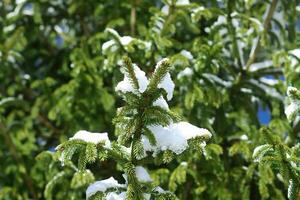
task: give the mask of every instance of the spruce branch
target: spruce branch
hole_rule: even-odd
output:
[[[129,57],[124,57],[123,60],[123,66],[125,70],[125,72],[130,82],[135,90],[138,90],[139,88],[139,86],[137,78],[135,74],[134,68],[131,60]]]
[[[279,168],[278,168],[280,173],[284,179],[285,180],[289,180],[288,197],[291,200],[293,200],[297,198],[299,194],[300,184],[300,175],[298,169],[296,169],[293,166],[291,159],[288,157],[291,157],[291,152],[290,148],[283,143],[278,136],[271,132],[268,128],[265,127],[261,129],[261,131],[264,135],[264,137],[269,144],[272,145],[272,153],[269,153],[266,157],[262,151],[262,155],[265,158],[261,159],[260,165],[263,165],[264,163],[269,162],[272,164],[276,164]]]
[[[118,45],[122,50],[122,51],[127,52],[123,45],[122,44],[120,40],[120,35],[114,30],[110,28],[106,28],[105,31],[106,32],[110,34],[108,35],[111,35],[114,40],[115,40]]]
[[[171,66],[169,61],[168,59],[164,59],[158,63],[157,66],[157,67],[150,80],[149,84],[147,88],[147,90],[152,92],[156,90],[158,86],[158,85],[163,79],[168,72]]]

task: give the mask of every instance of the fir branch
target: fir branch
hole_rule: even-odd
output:
[[[134,68],[131,60],[129,57],[124,57],[123,60],[123,66],[125,70],[127,76],[134,89],[137,90],[139,89],[139,86],[137,78],[135,74]]]
[[[110,28],[108,28],[104,31],[108,33],[109,33],[119,46],[122,50],[122,51],[127,52],[123,45],[122,44],[120,40],[120,37],[118,33],[114,30]]]
[[[168,59],[164,59],[158,63],[155,71],[150,80],[149,84],[147,88],[147,90],[152,92],[156,90],[154,89],[157,89],[158,85],[163,79],[168,72],[171,66],[169,61]]]

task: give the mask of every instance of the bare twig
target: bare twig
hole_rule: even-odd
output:
[[[137,2],[136,0],[132,0],[131,7],[131,14],[130,21],[131,35],[133,36],[135,35],[136,21],[136,10]]]
[[[228,30],[230,34],[232,40],[233,54],[234,54],[237,56],[237,60],[240,70],[244,64],[244,61],[240,53],[236,36],[236,31],[234,25],[233,27],[232,16],[232,4],[235,2],[231,1],[228,1],[227,7],[228,9],[227,22],[228,20]]]
[[[268,9],[266,17],[263,24],[264,32],[267,32],[269,28],[270,24],[272,18],[278,2],[278,0],[272,0],[272,1]],[[251,65],[252,64],[253,64],[256,58],[257,53],[258,53],[260,41],[261,37],[259,36],[258,36],[253,46],[246,64],[246,71],[248,71]]]

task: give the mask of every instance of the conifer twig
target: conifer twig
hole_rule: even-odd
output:
[[[249,58],[246,63],[245,69],[247,70],[245,71],[249,71],[250,66],[253,64],[256,58],[257,52],[258,54],[259,46],[261,38],[262,37],[258,36],[252,48],[250,53]],[[268,9],[266,17],[263,24],[264,32],[267,32],[269,28],[271,20],[277,5],[278,0],[272,0],[272,1]]]
[[[160,61],[160,63],[158,63],[158,65],[155,71],[150,80],[150,82],[148,86],[148,90],[151,90],[149,91],[156,89],[158,85],[162,80],[169,70],[170,66],[170,63],[168,59],[163,59],[165,60]]]
[[[134,69],[131,59],[128,57],[123,57],[123,63],[125,70],[132,85],[134,89],[138,90],[139,88],[139,86],[137,78],[135,75]]]

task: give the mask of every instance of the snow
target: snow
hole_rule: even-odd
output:
[[[122,36],[124,37],[120,37],[120,41],[123,46],[125,46],[132,42],[133,40],[133,38],[129,36]]]
[[[160,29],[158,30],[162,30],[164,25],[164,21],[157,20],[156,22],[156,26]]]
[[[278,84],[280,82],[278,80],[264,77],[263,77],[259,79],[260,81],[261,82],[268,85],[273,86]]]
[[[294,192],[296,191],[293,191],[293,187],[295,187],[294,184],[295,184],[291,178],[289,181],[287,196],[288,194],[288,199],[292,199],[293,193]]]
[[[121,45],[126,46],[130,44],[134,39],[135,41],[135,39],[129,36],[122,36],[124,37],[119,36],[119,34],[113,29],[108,28],[107,31],[114,35],[114,36],[118,38],[121,44]],[[102,51],[105,52],[110,48],[111,48],[111,51],[114,52],[118,49],[117,44],[116,46],[117,42],[113,39],[108,41],[104,43],[103,43],[102,47]]]
[[[274,15],[273,13],[273,18],[277,20],[282,26],[285,26],[286,22],[284,18],[284,12],[282,11],[279,12],[275,10]]]
[[[283,98],[281,94],[279,93],[278,92],[275,88],[267,85],[262,84],[256,80],[251,78],[249,82],[254,85],[258,88],[259,88],[263,91],[269,96],[277,99],[281,101],[282,99],[283,101]]]
[[[290,53],[299,58],[300,58],[300,49],[296,49],[289,51]]]
[[[153,43],[144,41],[143,44],[145,45],[145,49],[146,51],[150,51],[151,49],[152,44]]]
[[[94,182],[93,184],[89,185],[89,186],[86,191],[86,199],[87,199],[98,192],[104,192],[108,189],[111,188],[124,187],[124,185],[120,184],[112,177],[109,178],[104,180]]]
[[[167,73],[160,83],[158,84],[158,88],[160,88],[164,89],[167,93],[167,100],[171,100],[173,96],[173,92],[175,87],[175,85],[171,78],[170,73]],[[162,62],[169,61],[167,60],[169,59],[165,58],[163,59],[157,63],[156,68],[155,66],[155,70],[156,70],[161,66]]]
[[[248,140],[248,136],[244,134],[245,135],[240,136],[240,139],[244,141],[247,141]]]
[[[290,98],[290,103],[285,109],[285,113],[288,119],[291,120],[292,120],[300,109],[300,100],[294,99],[290,97],[292,97],[291,94],[292,91],[297,91],[297,88],[293,87],[289,86],[291,87],[288,87],[287,94],[291,99]]]
[[[286,115],[289,120],[293,119],[294,117],[300,109],[300,100],[294,99],[292,95],[293,92],[297,92],[298,91],[297,88],[289,86],[287,90],[287,94],[289,98],[290,96],[290,104],[286,107],[285,112]]]
[[[135,64],[133,64],[135,74],[138,81],[139,87],[139,92],[142,93],[146,90],[147,87],[149,82],[144,72]],[[118,91],[125,93],[127,92],[131,92],[135,93],[134,89],[128,78],[127,74],[125,74],[124,77],[123,81],[119,82],[116,87],[115,90]]]
[[[154,191],[160,193],[165,193],[165,189],[164,191],[160,186],[156,186],[158,187],[155,187]]]
[[[182,6],[189,5],[190,4],[189,0],[177,0],[176,5],[178,6]]]
[[[142,142],[144,146],[144,150],[154,152],[154,155],[160,152],[161,151],[170,150],[177,154],[179,154],[183,152],[188,146],[188,140],[198,137],[211,137],[211,134],[207,129],[199,128],[187,122],[178,122],[180,123],[175,123],[168,125],[170,126],[163,127],[159,125],[157,126],[150,126],[148,127],[153,134],[156,140],[156,145],[154,146],[151,145],[147,137],[143,136],[142,137]]]
[[[217,20],[213,25],[214,26],[216,26],[226,23],[226,21],[227,21],[225,16],[221,15],[220,15]]]
[[[266,60],[266,61],[255,63],[254,63],[251,65],[250,66],[249,70],[252,72],[258,71],[258,70],[272,66],[273,64],[272,60]]]
[[[140,166],[136,166],[135,169],[136,176],[139,182],[152,182],[152,180],[150,176],[144,167]]]
[[[168,5],[164,5],[161,10],[163,14],[164,13],[166,15],[170,14],[169,13],[169,6]]]
[[[104,43],[103,43],[102,47],[102,51],[104,52],[108,50],[106,49],[108,49],[114,45],[115,45],[115,41],[114,40],[110,40],[108,41]]]
[[[295,49],[288,52],[291,54],[299,59],[300,59],[300,47],[299,49]],[[298,61],[298,60],[291,56],[291,66],[294,67],[297,65]]]
[[[167,99],[170,100],[172,99],[175,86],[174,82],[173,82],[169,73],[168,72],[159,84],[158,87],[164,89],[167,93]],[[146,89],[149,83],[145,73],[135,64],[133,64],[135,74],[138,81],[139,87],[139,88],[138,92],[143,93]],[[129,92],[137,93],[136,92],[138,91],[135,91],[129,80],[126,73],[123,72],[124,76],[124,77],[123,81],[119,82],[115,88],[116,91],[119,91],[124,93]],[[157,100],[153,102],[153,105],[162,107],[164,109],[169,110],[169,107],[166,101],[163,97],[164,96],[160,96]],[[156,69],[160,66],[163,61],[167,60],[168,59],[163,59],[156,65]]]
[[[188,59],[191,60],[193,59],[193,55],[191,54],[192,53],[186,50],[183,50],[179,53]]]
[[[106,145],[110,145],[110,140],[109,142],[108,134],[106,133],[92,133],[85,130],[81,130],[77,132],[76,132],[74,136],[69,139],[70,140],[72,140],[77,139],[82,140],[86,142],[90,142],[92,143],[97,144],[104,141]]]
[[[267,144],[265,144],[263,145],[258,146],[254,149],[253,154],[253,158],[255,158],[255,160],[253,161],[257,162],[261,159],[256,157],[260,156],[258,155],[260,151],[262,155],[263,153],[264,155],[264,152],[270,149],[271,149],[271,145]]]
[[[171,100],[172,99],[175,86],[174,82],[173,82],[169,73],[168,72],[159,84],[158,83],[158,88],[160,88],[164,89],[167,93],[167,100]]]
[[[157,99],[157,100],[153,102],[153,106],[158,106],[164,109],[169,110],[169,107],[165,99],[161,96]]]
[[[211,133],[206,129],[202,128],[199,128],[187,122],[180,122],[178,123],[172,124],[172,128],[177,131],[184,136],[184,138],[188,140],[193,138],[200,137],[211,137]]]
[[[167,97],[169,101],[173,96],[173,92],[175,87],[175,85],[173,82],[169,73],[167,73],[160,83],[159,82],[158,88],[163,88],[167,93]],[[139,87],[139,92],[142,93],[145,91],[149,83],[149,82],[144,71],[143,71],[135,64],[133,64],[135,74],[138,81]],[[123,73],[125,74],[123,81],[119,82],[116,87],[115,90],[118,91],[125,93],[126,92],[136,92],[131,84],[127,75],[127,74]],[[163,59],[156,65],[156,69],[160,66],[162,62],[167,60],[168,59]],[[160,99],[160,103],[164,104]]]
[[[190,68],[185,68],[184,70],[178,73],[177,78],[179,79],[185,76],[189,77],[190,76],[193,74],[193,70]]]
[[[119,194],[118,194],[115,192],[109,192],[106,196],[105,200],[125,200],[126,198],[126,192],[122,192]],[[150,200],[151,195],[146,193],[142,194],[144,195],[145,200]]]
[[[109,200],[125,200],[126,198],[126,192],[121,192],[123,193],[118,194],[114,192],[109,192],[106,196],[106,198],[104,199]]]

